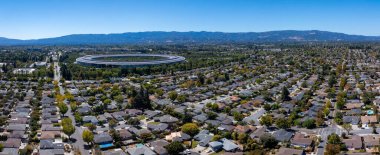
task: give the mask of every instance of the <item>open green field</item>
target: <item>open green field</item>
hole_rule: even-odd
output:
[[[101,61],[114,62],[138,62],[155,61],[164,60],[167,58],[156,56],[141,56],[137,57],[133,56],[133,57],[126,56],[124,57],[105,57],[94,59],[95,60]]]

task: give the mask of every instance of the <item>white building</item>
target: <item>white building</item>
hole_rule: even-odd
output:
[[[13,70],[13,73],[16,74],[31,74],[37,69],[31,68],[17,68]]]

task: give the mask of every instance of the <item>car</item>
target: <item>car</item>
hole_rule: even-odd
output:
[[[318,146],[318,148],[323,148],[323,144],[321,142]]]

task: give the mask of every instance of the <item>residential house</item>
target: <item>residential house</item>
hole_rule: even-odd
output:
[[[277,153],[275,154],[278,155],[305,155],[305,152],[302,150],[295,149],[289,148],[281,147]]]
[[[272,134],[275,138],[277,140],[281,142],[286,142],[290,140],[292,138],[293,134],[292,132],[287,131],[283,129],[279,129],[281,130],[276,131]]]
[[[107,133],[100,133],[102,134],[98,134],[94,135],[94,143],[99,145],[100,149],[104,149],[108,148],[113,147],[113,138]]]
[[[348,139],[344,139],[342,140],[343,142],[346,146],[348,150],[359,150],[363,148],[363,146],[362,137],[356,135],[352,136],[352,137]]]
[[[374,123],[378,123],[378,121],[377,116],[373,116],[375,115],[371,116],[361,116],[361,120],[362,124],[366,127],[368,127],[369,124]]]
[[[156,155],[156,153],[151,150],[151,149],[146,146],[141,144],[138,144],[134,147],[129,148],[125,151],[130,155],[143,155],[141,154],[146,155]]]
[[[257,129],[253,132],[250,134],[250,136],[252,139],[256,139],[257,140],[263,135],[266,133],[266,127],[264,126],[262,127]]]
[[[168,155],[168,153],[165,147],[166,146],[170,144],[170,143],[164,140],[160,139],[153,141],[149,143],[150,148],[159,155]]]
[[[296,133],[292,140],[291,139],[291,144],[292,146],[305,148],[310,147],[312,146],[313,140],[311,138],[305,137],[305,135],[300,133]]]
[[[185,141],[191,139],[191,136],[185,133],[181,132],[172,132],[172,133],[166,136],[165,135],[165,140],[170,141],[178,141],[180,142]]]
[[[225,138],[224,137],[221,141],[223,144],[223,149],[228,152],[234,152],[238,150],[239,150],[239,146],[230,140],[229,140]]]
[[[380,138],[379,136],[371,135],[365,135],[367,136],[363,136],[363,138],[364,148],[365,148],[367,152],[375,152],[377,151],[380,144]]]
[[[358,116],[343,116],[343,123],[348,123],[354,125],[358,125],[360,121],[360,117]]]

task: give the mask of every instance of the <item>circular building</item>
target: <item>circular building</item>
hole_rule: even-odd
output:
[[[166,55],[156,54],[116,54],[114,55],[87,55],[76,59],[76,63],[79,64],[87,66],[102,67],[121,67],[125,68],[134,67],[140,67],[156,65],[165,64],[170,64],[185,61],[185,58],[181,56]]]

